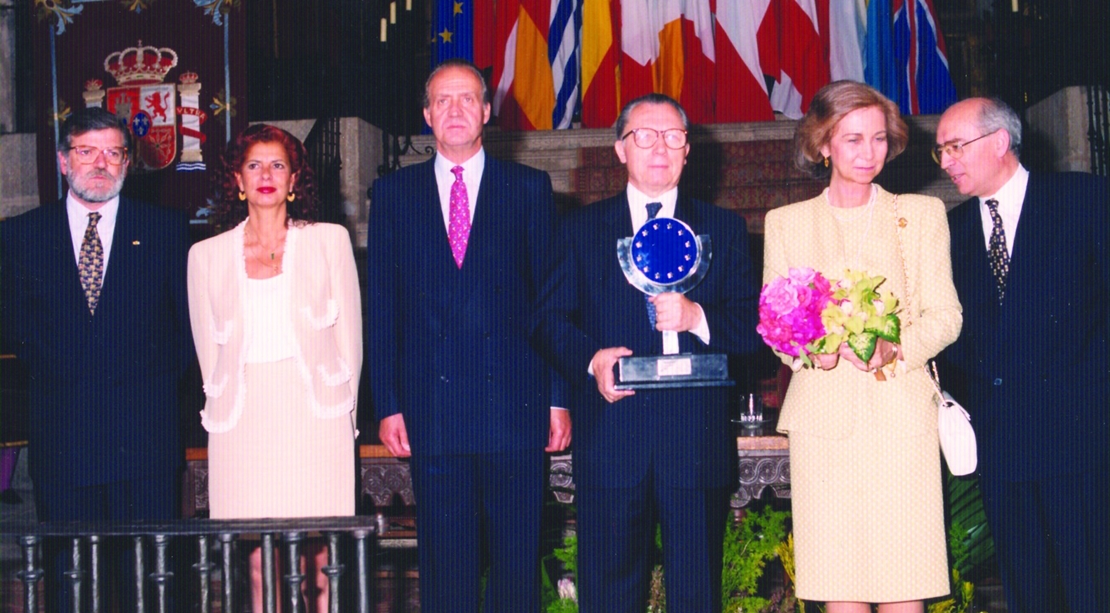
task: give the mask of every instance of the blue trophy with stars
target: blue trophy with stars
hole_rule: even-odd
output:
[[[631,237],[617,240],[617,256],[628,282],[648,296],[669,292],[685,293],[696,286],[708,271],[712,254],[710,236],[696,235],[686,223],[677,219],[660,217],[648,221]],[[617,389],[660,389],[684,387],[729,386],[734,383],[728,378],[727,356],[723,354],[679,353],[678,332],[663,331],[663,355],[621,357],[617,366]]]

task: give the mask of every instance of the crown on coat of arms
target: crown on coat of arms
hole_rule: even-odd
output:
[[[140,39],[138,45],[114,52],[107,56],[103,63],[104,69],[114,77],[119,85],[137,85],[154,84],[163,82],[168,72],[177,65],[178,57],[175,51],[167,47],[159,48],[151,46],[143,46]]]

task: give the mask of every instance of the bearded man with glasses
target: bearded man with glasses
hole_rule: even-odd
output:
[[[186,292],[188,227],[185,215],[119,196],[129,167],[131,135],[126,122],[101,108],[77,110],[64,124],[57,147],[57,162],[70,187],[64,198],[0,223],[0,322],[5,350],[15,353],[29,370],[29,471],[33,480],[37,516],[40,521],[167,520],[177,517],[179,472],[183,458],[179,434],[178,382],[193,356]],[[46,542],[46,611],[70,610],[70,602],[62,583],[63,550],[55,540]],[[136,610],[129,555],[120,549],[114,585],[121,610]]]
[[[1110,611],[1110,538],[1110,445],[1110,341],[1110,201],[1106,178],[1083,173],[1031,173],[1020,163],[1021,123],[1017,113],[997,99],[972,98],[952,105],[939,120],[934,156],[962,194],[971,197],[949,213],[953,278],[963,310],[963,327],[958,340],[944,351],[942,379],[971,415],[978,441],[980,485],[1010,612]]]
[[[711,387],[626,391],[616,389],[613,369],[620,356],[662,354],[662,331],[678,331],[679,352],[753,354],[762,346],[755,331],[759,287],[743,217],[691,197],[678,185],[690,150],[687,115],[675,100],[660,94],[650,94],[629,102],[616,121],[615,153],[628,172],[628,185],[620,194],[570,212],[557,233],[555,267],[541,284],[539,313],[532,337],[573,387],[571,409],[575,411],[574,476],[576,488],[578,552],[578,602],[581,613],[639,613],[645,610],[651,574],[656,521],[661,525],[664,573],[668,611],[713,612],[721,609],[721,561],[728,495],[735,489],[736,443],[728,421],[726,388]],[[711,235],[713,260],[704,279],[687,293],[665,292],[649,299],[625,280],[617,254],[617,242],[654,217],[681,219],[698,235]]]

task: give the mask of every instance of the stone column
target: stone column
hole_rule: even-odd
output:
[[[1086,86],[1071,86],[1060,90],[1027,109],[1026,118],[1030,134],[1024,135],[1022,158],[1026,157],[1027,153],[1045,165],[1051,166],[1046,170],[1091,172],[1091,151],[1088,133],[1089,123]],[[1033,149],[1045,148],[1045,152],[1027,151],[1027,145]]]
[[[15,0],[0,0],[0,134],[12,132],[15,128],[15,37]]]

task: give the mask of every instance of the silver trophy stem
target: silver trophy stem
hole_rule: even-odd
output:
[[[678,333],[674,331],[662,331],[663,339],[663,355],[675,355],[679,353],[679,342]]]

